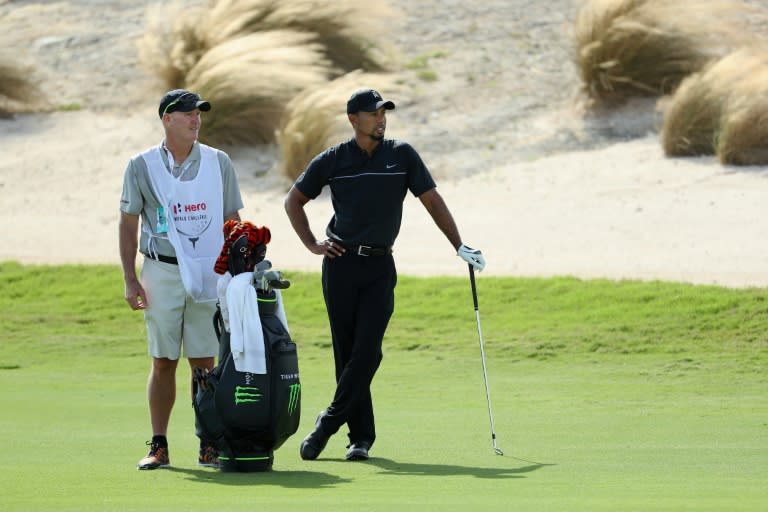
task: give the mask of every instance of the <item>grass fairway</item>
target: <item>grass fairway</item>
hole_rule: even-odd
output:
[[[373,385],[379,437],[367,463],[344,462],[346,435],[334,436],[318,461],[301,461],[297,446],[333,393],[333,369],[317,274],[287,274],[293,285],[284,295],[293,338],[299,343],[303,398],[302,427],[276,454],[272,473],[229,474],[197,467],[192,411],[185,397],[187,372],[179,372],[179,396],[169,431],[173,469],[141,472],[134,469],[149,436],[144,383],[149,366],[141,317],[124,305],[120,269],[112,266],[41,267],[0,263],[0,328],[4,334],[0,355],[0,434],[7,444],[7,466],[0,474],[0,511],[192,510],[398,510],[737,511],[768,510],[768,305],[764,290],[734,290],[680,284],[478,277],[478,288],[498,444],[506,456],[493,454],[473,309],[467,278],[400,278],[397,307],[385,344],[385,358]]]

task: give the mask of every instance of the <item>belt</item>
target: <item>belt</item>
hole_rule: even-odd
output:
[[[377,247],[362,245],[354,247],[351,248],[354,254],[361,256],[383,256],[387,255],[392,254],[392,247]]]
[[[165,256],[160,254],[152,255],[147,253],[143,253],[145,257],[158,261],[170,264],[178,265],[178,261],[176,257]]]

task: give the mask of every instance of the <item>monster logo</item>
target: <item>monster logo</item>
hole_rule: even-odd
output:
[[[295,411],[298,405],[300,397],[300,390],[301,386],[300,383],[295,383],[288,387],[290,388],[288,408],[289,415],[292,415]]]
[[[235,405],[239,405],[243,403],[254,403],[259,402],[262,395],[258,387],[254,387],[240,386],[236,386],[234,394]]]

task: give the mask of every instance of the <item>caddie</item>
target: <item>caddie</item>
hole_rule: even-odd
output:
[[[167,430],[176,395],[176,369],[183,352],[192,373],[196,367],[211,370],[218,351],[218,344],[212,322],[215,309],[217,275],[213,267],[223,245],[223,224],[228,219],[238,220],[243,204],[235,171],[228,154],[197,141],[203,114],[211,109],[211,104],[196,93],[182,89],[167,91],[160,101],[158,113],[164,132],[164,141],[131,158],[125,170],[120,204],[119,247],[125,286],[125,298],[132,310],[143,311],[147,330],[148,352],[152,359],[147,385],[147,392],[152,439],[147,442],[149,453],[137,463],[138,469],[154,469],[170,466]],[[208,440],[201,438],[197,464],[204,466],[218,466],[217,448]],[[136,258],[142,254],[140,277],[136,271]]]

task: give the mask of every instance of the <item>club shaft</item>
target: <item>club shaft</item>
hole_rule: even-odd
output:
[[[489,383],[488,381],[487,368],[484,348],[484,344],[481,325],[474,272],[473,266],[469,264],[470,281],[471,285],[475,313],[477,329],[479,340],[483,373],[489,416],[491,432],[492,445],[497,454],[499,450],[496,444],[496,437],[493,417]]]
[[[487,401],[490,423],[492,440],[494,448],[496,448],[496,438],[493,417],[490,390],[488,379],[486,361],[479,312],[476,308],[475,313],[480,347],[484,381]]]

